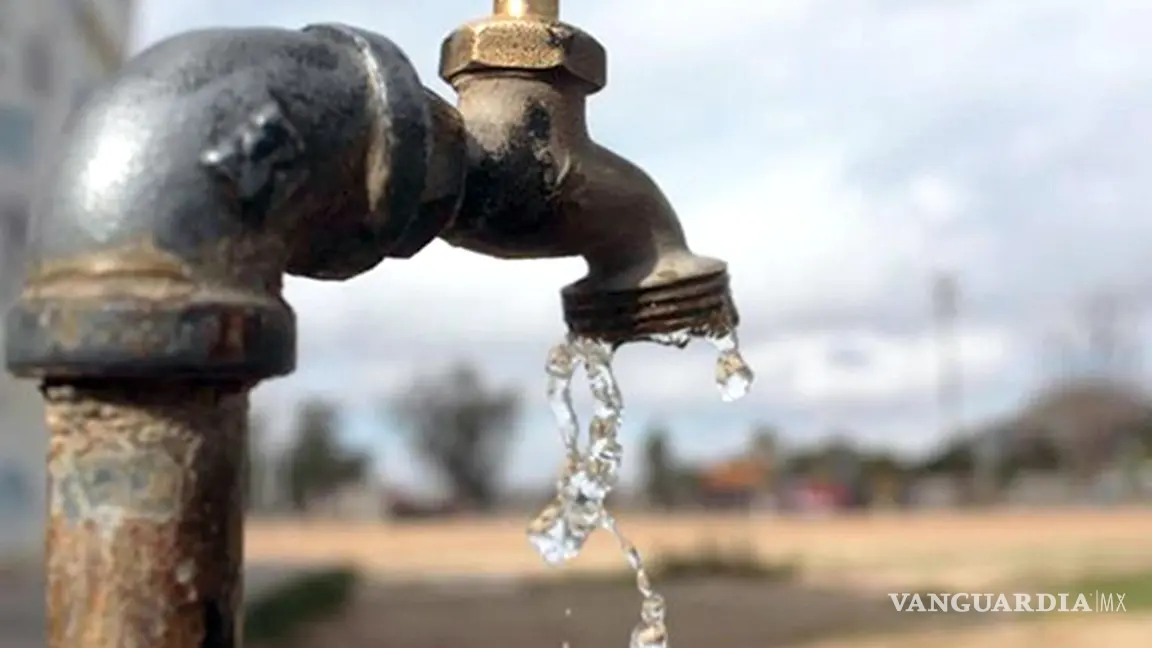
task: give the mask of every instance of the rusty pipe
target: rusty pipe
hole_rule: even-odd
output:
[[[669,337],[678,331],[707,336],[728,333],[739,319],[730,292],[726,263],[692,253],[678,217],[659,185],[638,166],[591,139],[586,120],[587,97],[606,86],[607,61],[604,47],[588,33],[556,20],[558,2],[522,2],[496,2],[494,16],[465,24],[446,38],[441,49],[440,74],[458,93],[457,105],[468,135],[468,171],[460,214],[440,236],[449,243],[492,256],[514,259],[580,256],[588,263],[587,276],[562,290],[565,319],[572,332],[616,343]]]
[[[241,547],[248,391],[261,380],[293,371],[295,361],[295,317],[281,294],[284,273],[336,280],[365,271],[387,257],[409,257],[431,241],[455,214],[464,189],[464,136],[456,110],[425,90],[404,54],[384,37],[344,26],[322,25],[295,31],[274,29],[206,30],[177,36],[142,52],[96,93],[70,121],[63,149],[37,206],[37,225],[25,287],[7,319],[6,352],[10,372],[42,381],[51,440],[47,550],[49,647],[53,648],[235,648],[240,645]]]
[[[247,387],[239,384],[172,381],[97,381],[44,385],[49,433],[48,473],[50,498],[46,539],[47,600],[49,613],[48,644],[51,648],[233,648],[240,645],[239,615],[242,598],[244,464],[248,410]]]

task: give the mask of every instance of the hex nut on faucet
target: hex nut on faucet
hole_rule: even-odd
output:
[[[517,69],[540,72],[563,70],[586,84],[590,94],[604,88],[607,82],[607,62],[606,51],[602,44],[589,34],[575,27],[561,22],[527,18],[494,17],[465,24],[447,37],[442,44],[440,72],[442,78],[451,79],[465,73]]]

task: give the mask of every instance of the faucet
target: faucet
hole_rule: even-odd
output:
[[[736,311],[731,302],[725,263],[691,253],[678,218],[659,186],[640,167],[590,139],[586,116],[587,97],[606,86],[606,49],[588,33],[559,21],[559,0],[495,0],[493,15],[461,26],[443,42],[439,74],[458,92],[458,108],[468,135],[467,174],[462,208],[454,222],[440,236],[448,243],[501,258],[584,257],[590,270],[585,278],[562,289],[565,318],[571,332],[616,344],[683,331],[702,335],[723,333],[736,325]]]
[[[618,345],[680,333],[722,335],[737,325],[724,262],[691,253],[676,214],[657,184],[639,167],[590,139],[585,116],[587,97],[606,86],[606,50],[591,35],[559,20],[559,0],[494,0],[492,16],[462,25],[443,42],[440,72],[459,95],[456,107],[425,88],[403,51],[383,35],[344,25],[322,24],[295,30],[260,28],[198,30],[171,37],[132,58],[70,117],[48,181],[37,197],[28,271],[22,291],[7,316],[5,350],[10,372],[40,382],[49,436],[45,566],[48,589],[48,645],[52,648],[234,648],[241,645],[243,526],[249,393],[255,384],[295,370],[295,315],[281,295],[284,274],[338,281],[366,272],[387,259],[411,258],[434,239],[507,260],[582,256],[588,275],[560,291],[565,320],[571,333]]]

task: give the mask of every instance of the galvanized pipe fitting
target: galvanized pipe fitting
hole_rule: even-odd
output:
[[[94,96],[68,126],[69,137],[38,211],[39,227],[25,289],[7,318],[7,363],[14,374],[42,380],[51,439],[47,541],[48,633],[50,648],[235,648],[241,645],[240,610],[248,391],[260,380],[292,371],[295,364],[295,317],[280,295],[284,272],[324,279],[342,279],[370,269],[385,257],[409,257],[421,249],[455,216],[462,196],[466,144],[457,111],[424,88],[404,54],[384,37],[342,26],[324,24],[298,32],[270,29],[200,31],[175,37],[140,54]]]
[[[284,272],[329,280],[363,273],[387,257],[410,257],[432,240],[456,213],[464,183],[464,138],[456,112],[424,89],[406,56],[387,39],[347,27],[327,25],[294,31],[265,29],[200,31],[173,38],[144,51],[94,96],[69,125],[69,138],[38,211],[39,227],[25,289],[8,320],[8,366],[19,375],[42,378],[188,377],[254,381],[291,372],[295,364],[295,317],[280,295]]]

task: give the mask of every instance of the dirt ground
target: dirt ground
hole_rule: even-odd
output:
[[[370,646],[376,648],[489,648],[513,646],[591,647],[626,646],[631,629],[638,619],[639,600],[635,591],[624,585],[555,582],[521,589],[468,587],[456,590],[409,586],[402,588],[372,587],[349,616],[316,632],[309,645]],[[931,620],[924,616],[896,613],[882,596],[863,597],[791,586],[717,581],[667,585],[659,589],[667,597],[670,633],[676,645],[724,648],[764,648],[801,645],[830,635],[868,635],[931,628]]]
[[[1008,614],[912,614],[895,612],[885,592],[912,589],[1000,591],[1012,584],[1048,582],[1090,573],[1152,566],[1152,510],[950,514],[812,519],[755,519],[713,516],[650,518],[624,515],[621,524],[646,555],[710,543],[751,546],[763,555],[797,562],[806,574],[799,582],[783,584],[712,582],[666,584],[674,644],[715,648],[1031,648],[1127,648],[1147,644],[1152,619],[1134,613],[1071,618],[1071,614],[1044,620],[1014,618]],[[522,520],[488,520],[400,526],[251,523],[248,543],[249,559],[287,561],[340,560],[357,564],[375,577],[346,616],[315,631],[306,645],[387,648],[504,648],[508,646],[624,646],[638,612],[638,596],[627,585],[540,579],[541,574],[562,577],[580,571],[619,569],[623,561],[607,538],[596,539],[572,568],[546,572],[524,541]]]
[[[884,596],[857,596],[849,593],[776,585],[716,582],[666,586],[662,591],[668,597],[670,635],[675,646],[722,648],[1130,648],[1147,645],[1152,632],[1152,616],[1118,614],[1087,619],[1056,618],[1040,620],[1001,615],[912,614],[895,612]],[[588,647],[624,646],[637,616],[638,603],[635,593],[623,587],[555,585],[522,590],[442,591],[412,587],[396,588],[381,586],[369,588],[347,616],[314,630],[297,648],[343,647],[360,648],[505,648],[512,646]]]
[[[712,544],[750,548],[768,559],[792,562],[802,566],[808,577],[841,585],[879,579],[883,584],[982,585],[1031,576],[1046,578],[1152,562],[1152,551],[1146,539],[1152,535],[1152,509],[893,515],[826,518],[741,517],[713,515],[650,517],[620,515],[621,528],[647,557],[666,551],[688,551]],[[483,519],[396,525],[249,521],[246,548],[249,560],[283,562],[345,561],[378,576],[425,578],[464,576],[560,576],[572,572],[619,569],[625,564],[614,542],[603,533],[593,537],[579,559],[562,571],[547,568],[529,547],[524,534],[526,519]]]
[[[1135,648],[1147,645],[1152,634],[1152,617],[1145,615],[1075,620],[1063,619],[1039,622],[1002,623],[986,627],[963,629],[936,629],[904,635],[890,635],[865,640],[855,639],[840,639],[806,645],[802,648]]]

